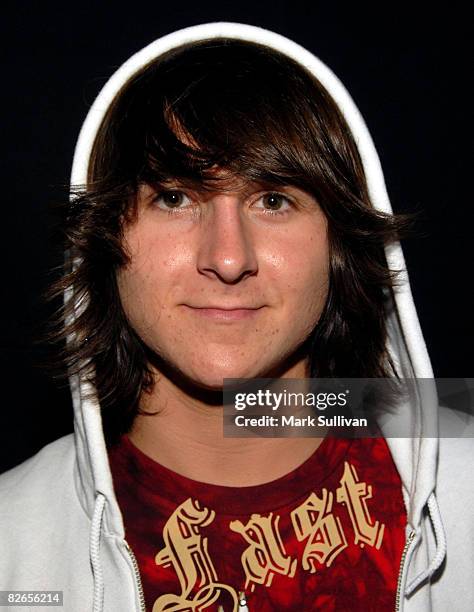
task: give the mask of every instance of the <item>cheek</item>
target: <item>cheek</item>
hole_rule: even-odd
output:
[[[327,235],[326,228],[317,226],[311,234],[301,232],[298,240],[288,242],[280,252],[280,257],[274,268],[275,275],[279,275],[282,292],[286,297],[287,308],[291,309],[292,317],[303,326],[312,328],[317,322],[326,302],[329,282],[329,259]]]
[[[127,237],[126,248],[132,262],[117,273],[117,282],[121,301],[126,315],[132,326],[144,340],[152,333],[153,329],[157,329],[162,317],[169,317],[166,306],[169,300],[170,293],[180,285],[180,271],[187,256],[185,252],[177,247],[176,240],[172,243],[166,240],[166,236],[148,236],[144,233],[130,231]]]
[[[316,297],[315,301],[317,305],[323,300],[323,307],[327,296],[329,281],[329,251],[326,233],[321,237],[312,239],[308,247],[308,254],[301,263],[301,268],[304,272],[304,283],[307,289],[307,293]]]
[[[148,301],[149,294],[147,273],[142,269],[136,269],[136,266],[130,266],[116,274],[119,293],[123,309],[128,320],[131,325],[140,336],[145,340],[146,331],[154,322],[160,309],[154,308],[150,308]],[[159,295],[154,297],[159,303]]]

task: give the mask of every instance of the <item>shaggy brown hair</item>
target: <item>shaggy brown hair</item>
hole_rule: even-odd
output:
[[[87,375],[95,385],[101,405],[106,435],[110,441],[129,429],[138,410],[140,395],[153,386],[148,349],[127,322],[119,297],[115,272],[129,261],[121,243],[124,223],[133,223],[137,192],[141,184],[156,186],[171,177],[192,185],[215,186],[215,167],[247,179],[276,187],[291,184],[308,192],[317,199],[328,220],[330,259],[329,295],[321,318],[304,347],[309,355],[311,377],[373,377],[394,376],[395,370],[386,351],[386,317],[395,275],[387,267],[383,246],[397,238],[405,220],[376,211],[370,201],[360,157],[349,128],[331,97],[314,77],[290,58],[260,45],[235,40],[219,39],[182,47],[150,63],[127,82],[108,110],[95,141],[89,169],[88,185],[77,189],[64,215],[65,247],[78,264],[56,283],[50,295],[56,296],[68,289],[72,297],[57,315],[51,340],[62,341],[68,336],[73,337],[60,356],[69,371]],[[81,314],[72,318],[73,303],[81,300]]]

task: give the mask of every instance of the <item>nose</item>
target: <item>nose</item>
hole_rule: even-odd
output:
[[[200,243],[197,260],[197,266],[200,273],[205,275],[212,279],[219,279],[228,284],[234,284],[248,276],[255,274],[258,269],[254,241],[252,237],[251,229],[242,214],[239,197],[229,194],[217,194],[210,200],[208,208],[209,213],[201,229]]]

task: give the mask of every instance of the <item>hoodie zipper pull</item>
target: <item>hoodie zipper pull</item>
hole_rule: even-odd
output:
[[[249,612],[249,609],[247,605],[246,596],[244,591],[240,591],[238,595],[239,597],[239,605],[238,612]]]
[[[237,612],[249,612],[244,591],[240,591],[238,594],[238,599],[239,599]],[[225,611],[222,605],[219,605],[218,610],[218,612],[225,612]]]

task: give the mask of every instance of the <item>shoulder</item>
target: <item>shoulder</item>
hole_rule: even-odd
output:
[[[464,465],[463,473],[465,468],[471,465],[474,460],[474,415],[471,413],[463,412],[445,407],[441,407],[439,413],[439,469],[442,471],[451,471]],[[461,474],[453,474],[452,472],[451,477],[461,476]]]
[[[65,478],[68,468],[72,468],[75,456],[74,434],[69,434],[45,446],[36,454],[19,465],[0,475],[0,505],[10,493],[23,493],[28,496],[28,491],[36,490],[43,487],[46,481],[50,482],[53,477],[61,480]]]
[[[6,472],[0,476],[0,515],[1,533],[7,537],[18,530],[18,526],[22,523],[30,528],[43,528],[48,520],[53,518],[58,509],[74,505],[76,498],[74,480],[75,450],[74,437],[72,433],[42,448],[38,453],[21,464]]]
[[[436,492],[440,505],[444,507],[445,516],[452,517],[452,521],[463,520],[469,518],[472,534],[474,534],[474,514],[471,509],[474,505],[474,480],[472,476],[474,469],[474,417],[470,414],[445,408],[441,408],[439,419],[440,432]]]
[[[446,560],[437,576],[432,579],[431,593],[433,610],[472,610],[474,605],[474,594],[472,589],[465,586],[472,583],[472,576],[474,572],[474,557],[472,550],[474,539],[474,480],[472,476],[474,469],[474,419],[470,414],[443,408],[439,412],[439,423],[440,429],[437,478],[435,491],[446,539],[447,550]]]
[[[84,574],[88,562],[87,549],[88,520],[79,503],[75,483],[75,452],[74,435],[70,434],[46,446],[31,458],[0,476],[0,551],[0,575],[11,589],[37,588],[41,590],[41,585],[61,584],[55,580],[63,580],[62,571],[73,565]],[[57,563],[57,559],[65,559],[65,552],[74,548],[77,554],[66,563]]]
[[[82,604],[72,604],[76,594],[82,593],[81,598],[88,598],[92,588],[88,547],[90,521],[81,507],[76,489],[76,452],[73,433],[46,446],[31,458],[0,476],[0,574],[3,583],[11,590],[64,590],[71,604],[70,609],[79,610]]]

